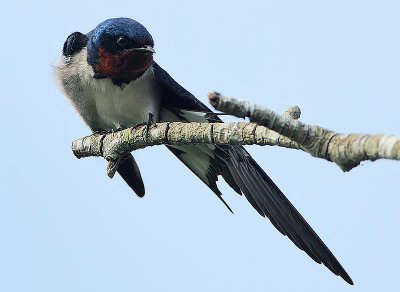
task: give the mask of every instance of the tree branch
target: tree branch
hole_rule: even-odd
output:
[[[249,117],[250,121],[264,126],[286,137],[299,144],[302,150],[316,157],[335,162],[343,171],[348,171],[357,166],[363,161],[368,160],[374,161],[378,159],[387,159],[400,160],[400,137],[385,135],[342,134],[317,126],[305,124],[292,118],[278,115],[271,110],[257,105],[253,105],[245,101],[223,96],[218,93],[214,92],[209,94],[209,98],[210,102],[216,109],[240,118]]]
[[[400,138],[386,135],[378,135],[340,134],[317,126],[313,126],[302,123],[297,120],[301,114],[300,109],[296,106],[290,108],[281,116],[268,109],[233,98],[229,98],[214,92],[209,94],[209,100],[216,109],[241,118],[249,117],[251,122],[223,123],[187,123],[177,122],[157,123],[149,126],[141,125],[112,133],[104,134],[94,134],[77,140],[72,143],[72,149],[75,156],[79,158],[93,156],[100,156],[109,161],[107,172],[109,176],[113,177],[118,167],[119,162],[125,154],[135,150],[157,145],[209,144],[226,145],[266,145],[277,146],[294,149],[300,149],[316,157],[335,162],[343,171],[348,171],[358,165],[364,160],[374,160],[382,158],[400,160]]]
[[[111,177],[115,174],[119,161],[126,153],[136,150],[151,146],[160,145],[206,144],[229,145],[275,145],[288,148],[296,149],[300,148],[298,144],[285,137],[281,136],[265,127],[252,123],[238,122],[240,123],[194,123],[168,122],[166,123],[157,123],[149,126],[145,125],[141,125],[116,132],[107,134],[94,134],[77,140],[72,143],[72,149],[75,156],[79,158],[93,156],[101,156],[110,162],[107,168],[108,175]]]

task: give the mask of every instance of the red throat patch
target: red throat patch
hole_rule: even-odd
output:
[[[132,50],[127,50],[117,54],[112,54],[103,48],[98,49],[98,62],[95,68],[96,69],[95,76],[99,78],[110,78],[121,81],[127,83],[140,77],[149,67],[153,61],[153,57],[151,52],[136,51]]]

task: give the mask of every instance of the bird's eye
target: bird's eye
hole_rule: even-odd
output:
[[[129,38],[125,36],[119,36],[116,41],[118,45],[122,47],[123,48],[125,48],[129,47],[131,42]]]

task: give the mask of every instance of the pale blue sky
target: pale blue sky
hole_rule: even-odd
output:
[[[399,117],[400,99],[400,1],[187,1],[7,1],[1,4],[1,68],[0,117],[2,124],[0,194],[0,291],[253,291],[395,291],[400,286],[399,185],[399,162],[386,161],[368,162],[348,173],[343,173],[333,164],[312,158],[303,152],[267,147],[248,148],[331,249],[354,280],[355,286],[351,287],[324,267],[315,263],[255,212],[244,198],[238,196],[223,183],[219,185],[236,215],[230,214],[214,195],[163,147],[142,150],[135,153],[146,184],[147,195],[142,200],[135,196],[119,177],[111,180],[106,177],[104,160],[93,158],[76,160],[70,149],[71,141],[90,132],[55,85],[51,67],[60,54],[67,35],[74,31],[87,32],[106,18],[124,16],[138,20],[149,29],[156,43],[156,60],[180,83],[204,102],[209,91],[216,90],[261,104],[280,112],[294,104],[299,105],[303,112],[302,121],[344,132],[386,133],[400,135]]]

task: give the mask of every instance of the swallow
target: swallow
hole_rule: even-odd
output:
[[[98,24],[93,30],[86,34],[75,32],[69,35],[64,44],[61,57],[54,68],[56,77],[60,87],[84,121],[93,132],[110,132],[145,123],[150,119],[154,122],[223,122],[218,116],[210,115],[211,110],[178,83],[154,61],[154,41],[147,29],[137,21],[127,18],[112,18]],[[169,150],[215,193],[218,198],[232,211],[224,200],[216,183],[220,175],[235,192],[246,197],[249,202],[260,215],[268,218],[278,231],[285,235],[299,248],[305,252],[317,263],[322,263],[331,271],[352,285],[353,281],[329,249],[271,179],[242,146],[223,146],[211,145],[165,145]],[[138,196],[144,197],[145,189],[139,168],[132,155],[128,154],[121,162],[117,171]]]

